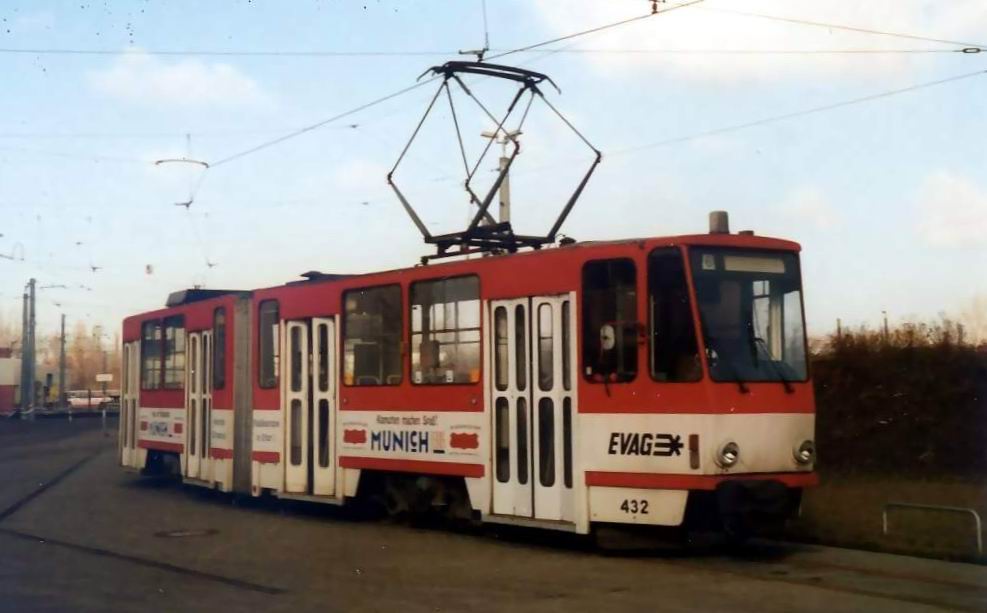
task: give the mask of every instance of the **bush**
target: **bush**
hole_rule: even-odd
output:
[[[987,348],[963,343],[962,329],[946,320],[932,324],[906,324],[885,333],[864,328],[832,336],[812,358],[817,405],[817,441],[823,472],[865,473],[915,477],[983,478],[987,469]]]

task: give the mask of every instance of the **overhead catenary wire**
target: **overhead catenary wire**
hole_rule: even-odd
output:
[[[351,109],[286,134],[280,137],[264,142],[245,150],[229,155],[209,164],[214,168],[260,151],[297,137],[339,120],[403,95],[435,81],[441,77],[433,76],[392,93],[375,99]],[[514,54],[535,49],[574,38],[630,24],[678,9],[697,4],[704,0],[688,0],[688,1],[646,14],[610,23],[506,51],[487,57],[488,61]]]
[[[317,129],[334,122],[390,100],[417,89],[433,81],[439,77],[433,77],[401,89],[393,93],[380,97],[349,110],[340,113],[326,119],[293,131],[240,152],[222,158],[210,164],[212,168],[221,166],[235,160],[268,148]]]
[[[32,154],[44,156],[95,162],[132,163],[149,164],[154,162],[150,160],[118,156],[96,155],[91,155],[83,153],[74,153],[58,151],[43,150],[21,147],[1,146],[0,152],[8,151],[12,152]]]
[[[733,132],[838,109],[959,81],[987,75],[987,70],[979,70],[877,93],[798,110],[739,123],[727,125],[649,143],[614,149],[603,148],[603,153],[610,159],[655,148],[680,144]],[[557,166],[569,164],[578,160],[571,158],[564,161],[529,168],[513,172],[512,176],[537,173]],[[436,181],[444,181],[444,178],[437,178]]]
[[[694,49],[684,48],[627,48],[623,49],[617,48],[556,48],[532,50],[533,53],[564,53],[568,54],[657,55],[663,54],[672,55],[826,55],[849,54],[938,54],[943,53],[958,54],[972,54],[987,51],[976,47],[964,48],[907,48],[885,49],[848,48],[812,49],[776,49],[698,48]]]
[[[370,57],[392,58],[397,57],[434,57],[455,55],[457,51],[427,50],[399,50],[389,51],[367,50],[346,51],[328,50],[209,50],[205,49],[197,50],[139,49],[132,48],[118,49],[44,48],[0,48],[0,54],[102,56],[136,55],[184,57],[188,56],[249,57],[337,57],[341,58]]]
[[[707,5],[700,8],[704,10],[749,17],[802,25],[882,36],[946,44],[967,48],[976,48],[982,50],[987,50],[987,43],[977,43],[966,41],[961,41],[921,35],[868,28],[844,24],[838,24],[807,19],[774,15],[717,7]]]
[[[283,134],[295,127],[289,126],[284,126],[280,128],[229,130],[191,130],[151,132],[93,132],[89,131],[71,132],[23,131],[14,130],[0,132],[0,138],[11,139],[164,139],[185,138],[189,133],[198,139],[209,138],[228,138],[232,136],[245,136]],[[335,126],[335,129],[350,129],[356,127],[355,124]]]
[[[497,53],[487,58],[489,60],[497,59],[518,53],[530,51],[555,43],[620,27],[648,19],[679,9],[696,5],[705,0],[689,0],[684,2],[644,14],[565,35],[537,43]]]
[[[981,76],[987,75],[987,70],[977,70],[940,79],[915,84],[895,89],[867,95],[781,114],[775,115],[741,123],[728,125],[687,135],[667,139],[646,144],[609,151],[608,155],[619,155],[633,153],[648,149],[691,141],[717,135],[824,112],[903,94]]]

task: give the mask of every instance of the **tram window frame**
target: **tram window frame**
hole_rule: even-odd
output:
[[[185,326],[185,315],[177,314],[162,318],[161,389],[184,389],[185,384],[187,343],[187,334]],[[177,348],[180,343],[181,349]]]
[[[509,369],[509,340],[508,319],[508,308],[501,304],[494,309],[493,324],[493,331],[495,352],[493,365],[494,369],[493,383],[497,391],[504,391],[508,389],[510,376]]]
[[[261,300],[258,306],[258,316],[257,320],[258,342],[257,381],[260,389],[273,389],[278,387],[279,379],[280,309],[279,301],[275,299]],[[278,333],[274,333],[277,325]],[[273,322],[270,320],[273,313]],[[273,310],[269,307],[273,306]]]
[[[404,337],[404,327],[403,314],[405,298],[402,286],[397,283],[355,288],[344,291],[342,297],[343,308],[342,345],[342,384],[347,387],[378,387],[399,386],[403,383],[405,349],[402,345]],[[357,314],[350,309],[349,296],[355,293],[393,291],[397,290],[397,300],[387,307],[393,308],[393,312],[381,315],[381,322],[396,322],[397,330],[385,330],[383,323],[379,326],[380,330],[369,336],[351,338],[350,333],[355,323],[349,319]],[[377,355],[382,377],[376,382],[359,382],[356,373],[356,341],[367,341],[372,339],[381,349]],[[388,354],[396,366],[391,373],[383,373]]]
[[[538,358],[538,372],[536,373],[539,391],[550,392],[555,386],[555,342],[554,317],[555,311],[551,303],[545,302],[538,305],[535,315],[532,319],[536,322],[535,338],[533,339]]]
[[[583,336],[582,350],[580,358],[582,376],[588,383],[609,384],[631,383],[636,380],[641,367],[640,362],[638,337],[642,325],[639,318],[639,292],[638,265],[632,258],[626,257],[591,260],[584,263],[581,274],[581,325]],[[614,330],[614,353],[623,352],[623,357],[630,365],[629,369],[622,372],[618,370],[606,371],[597,369],[599,358],[590,356],[592,351],[599,348],[602,330],[597,313],[599,306],[590,299],[589,280],[590,274],[598,274],[594,268],[607,265],[607,281],[611,279],[613,267],[617,265],[626,265],[630,267],[632,282],[629,286],[633,292],[629,300],[625,299],[631,310],[630,317],[613,321],[620,324],[620,328]],[[620,306],[618,298],[614,300],[613,310],[618,311]],[[606,289],[608,291],[615,286],[611,283]],[[601,288],[593,292],[603,292]],[[618,364],[623,360],[617,359]]]
[[[141,328],[141,343],[140,356],[141,360],[140,371],[140,390],[161,390],[163,363],[163,327],[160,319],[142,321]],[[148,337],[148,328],[155,325],[157,332],[157,338]],[[156,358],[156,365],[148,367],[148,358]],[[152,346],[156,355],[151,355]]]
[[[410,379],[413,385],[478,385],[482,378],[482,318],[480,280],[476,274],[423,280],[411,283],[409,290],[408,311],[409,315]],[[435,356],[435,368],[426,368],[421,362],[423,358],[422,351],[428,341],[436,343],[432,351],[438,352],[443,345],[454,347],[454,356],[443,369],[439,352]],[[429,311],[442,309],[443,327],[438,329],[425,329],[426,319],[431,322],[433,316],[425,317],[427,305]],[[447,288],[448,284],[463,284],[464,300],[456,299],[455,292],[450,302]],[[462,326],[462,308],[474,308],[475,312],[472,316],[475,326]],[[463,346],[474,347],[473,357],[464,360],[461,356]],[[454,327],[445,326],[449,305],[453,308]],[[453,341],[443,343],[433,338],[452,334]],[[442,371],[452,371],[452,381],[442,379]],[[465,369],[467,380],[458,380],[458,376]],[[475,337],[475,340],[463,340],[464,332],[468,337]],[[414,307],[423,307],[417,315]],[[416,321],[422,329],[416,331]],[[419,367],[416,372],[416,352]],[[470,283],[475,287],[468,287]],[[421,296],[417,292],[426,294]]]
[[[695,383],[703,379],[703,369],[693,307],[693,300],[688,278],[689,274],[685,255],[679,247],[659,247],[649,252],[647,263],[647,309],[649,341],[648,346],[650,376],[655,381],[661,383]],[[674,362],[683,358],[692,360],[691,371],[686,371],[686,376],[674,377],[674,370],[681,367],[673,363],[663,379],[657,369],[659,364],[659,352],[667,348],[664,344],[659,342],[659,327],[661,323],[656,320],[658,305],[655,300],[655,295],[658,290],[659,272],[656,268],[656,260],[665,257],[676,260],[680,268],[674,273],[680,276],[674,281],[681,286],[672,290],[681,293],[678,298],[685,301],[676,306],[684,307],[684,312],[677,313],[676,317],[679,321],[667,325],[674,335],[671,340],[671,345],[681,345],[682,353],[671,357]],[[692,357],[686,355],[691,341]]]
[[[221,390],[225,388],[226,372],[226,342],[227,326],[226,311],[225,307],[217,307],[214,311],[213,315],[212,380],[212,386],[213,390]]]

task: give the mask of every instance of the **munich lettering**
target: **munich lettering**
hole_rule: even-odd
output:
[[[661,433],[634,433],[612,432],[610,438],[608,448],[608,455],[627,455],[668,457],[681,455],[682,444],[680,435],[676,435]]]
[[[429,453],[429,431],[384,431],[372,431],[370,435],[370,450],[391,451],[402,451],[416,453]]]

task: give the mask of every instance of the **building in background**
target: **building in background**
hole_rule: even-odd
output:
[[[20,378],[21,362],[20,358],[13,357],[11,348],[0,348],[0,415],[12,413],[15,408],[16,396]]]

